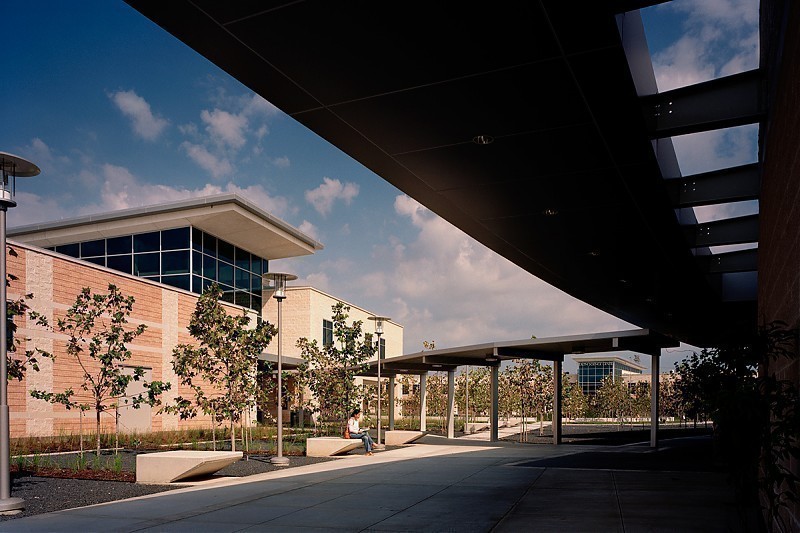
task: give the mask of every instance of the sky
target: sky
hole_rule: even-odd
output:
[[[424,341],[434,341],[437,349],[486,342],[623,330],[635,327],[549,286],[473,240],[286,115],[121,1],[3,0],[5,72],[0,85],[3,127],[0,131],[0,150],[25,157],[41,167],[41,176],[17,182],[17,207],[8,212],[10,227],[224,192],[237,193],[323,243],[326,248],[315,255],[271,262],[270,269],[298,274],[297,285],[309,285],[404,325],[405,353],[422,350]],[[758,67],[758,0],[677,0],[641,11],[660,92]],[[674,138],[683,175],[756,161],[757,128],[743,127]],[[695,209],[700,222],[757,212],[756,201]],[[697,348],[684,345],[665,354],[661,367],[664,371]],[[575,367],[568,358],[565,370]]]

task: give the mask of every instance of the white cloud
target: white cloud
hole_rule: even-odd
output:
[[[327,292],[374,312],[388,314],[404,326],[404,351],[408,353],[421,350],[423,340],[435,340],[437,347],[452,347],[499,340],[523,339],[535,335],[539,337],[628,329],[632,326],[571,297],[536,278],[480,244],[409,197],[401,195],[396,197],[394,207],[402,222],[410,223],[414,236],[406,239],[384,238],[385,245],[375,247],[370,261],[358,261],[349,256],[336,260],[326,260],[312,267],[313,272],[302,275],[301,283],[314,285],[324,280]],[[304,271],[303,260],[298,259],[286,267],[290,271]],[[363,232],[374,232],[372,228],[358,228]]]
[[[215,178],[219,178],[233,174],[233,166],[228,159],[223,156],[218,156],[213,154],[204,146],[184,141],[180,146],[185,150],[189,156],[196,164],[210,173]]]
[[[758,124],[715,130],[680,136],[672,138],[674,148],[683,175],[688,175],[755,162],[757,157]]]
[[[246,143],[245,134],[248,123],[247,118],[243,115],[237,115],[219,109],[215,109],[211,111],[205,110],[201,111],[201,119],[206,125],[206,130],[209,135],[212,142],[220,146],[228,146],[234,149],[239,149]]]
[[[227,193],[236,194],[252,202],[272,215],[281,218],[292,212],[288,200],[284,197],[270,195],[263,187],[255,185],[244,188],[230,182],[223,186],[216,184],[208,184],[191,189],[144,182],[131,173],[127,168],[109,164],[104,164],[99,168],[97,178],[100,190],[100,200],[94,203],[86,205],[72,213],[64,212],[64,215],[89,214],[152,205],[198,197]],[[38,216],[38,222],[45,221],[41,211]]]
[[[667,48],[654,54],[653,64],[660,92],[752,69],[758,68],[758,0],[675,0],[656,8],[675,11],[685,16],[684,35]]]
[[[331,212],[333,204],[336,200],[342,200],[346,205],[350,205],[353,199],[358,195],[359,187],[357,183],[348,182],[343,184],[340,180],[324,177],[321,185],[314,189],[305,191],[305,198],[321,215],[325,216]]]
[[[153,141],[157,139],[168,125],[168,121],[160,117],[153,114],[150,104],[132,90],[128,91],[119,91],[108,95],[122,113],[132,121],[132,126],[135,133],[145,140]]]
[[[307,220],[303,220],[303,221],[298,228],[299,230],[315,240],[319,241],[319,235],[318,228],[313,224]]]
[[[279,168],[287,168],[291,166],[290,160],[288,156],[277,157],[272,159],[271,161],[273,165]]]

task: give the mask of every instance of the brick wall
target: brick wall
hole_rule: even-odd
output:
[[[109,284],[114,283],[124,294],[136,298],[129,324],[146,324],[146,331],[128,346],[133,353],[125,366],[141,366],[152,369],[152,379],[173,382],[173,389],[162,398],[166,402],[172,401],[178,394],[189,395],[190,390],[179,387],[172,369],[172,350],[176,344],[194,342],[186,330],[197,301],[197,295],[123,274],[47,251],[21,244],[10,242],[17,255],[7,254],[8,272],[18,278],[9,285],[8,296],[12,300],[31,292],[34,298],[28,302],[31,308],[45,315],[51,325],[64,315],[84,286],[90,287],[93,292],[106,292]],[[23,343],[22,349],[39,348],[55,354],[55,361],[40,358],[40,372],[28,370],[22,382],[10,381],[8,391],[11,437],[40,436],[78,432],[81,424],[79,412],[32,398],[29,391],[36,389],[52,392],[61,392],[71,387],[80,402],[90,398],[80,387],[84,375],[78,364],[66,355],[67,336],[32,324],[23,317],[18,322],[18,337],[31,339]],[[202,416],[183,422],[177,416],[157,414],[155,408],[151,423],[151,430],[210,427],[210,418]],[[93,431],[96,413],[90,411],[83,417],[84,432]],[[114,431],[114,414],[104,414],[101,418],[103,431]],[[241,309],[230,306],[231,312],[240,313]]]
[[[763,159],[762,188],[760,202],[759,270],[759,293],[758,298],[759,320],[763,325],[779,319],[795,329],[800,325],[800,6],[795,2],[790,8],[780,70],[777,74],[777,88],[772,106]],[[793,380],[800,388],[800,370],[796,359],[779,361],[770,368],[779,378]],[[795,506],[788,520],[795,530],[800,530],[800,507]],[[793,472],[800,473],[800,465],[794,459],[791,465]]]

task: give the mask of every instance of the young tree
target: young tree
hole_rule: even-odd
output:
[[[302,338],[297,341],[303,361],[298,371],[318,402],[318,409],[324,419],[337,419],[345,423],[351,411],[361,403],[361,392],[355,383],[355,377],[365,370],[367,361],[375,354],[376,348],[372,342],[372,335],[368,333],[362,335],[362,321],[354,321],[349,327],[346,322],[350,308],[340,301],[332,306],[332,317],[334,342],[320,347],[316,341]]]
[[[427,412],[425,415],[429,414],[435,417],[439,417],[440,424],[440,428],[444,430],[444,421],[447,409],[447,377],[446,373],[438,372],[433,372],[428,375],[427,381],[426,402]]]
[[[538,412],[539,424],[539,434],[543,435],[543,422],[546,414],[552,410],[554,396],[553,371],[553,366],[543,365],[538,361],[533,361],[532,372],[533,375],[532,384],[533,393],[531,398],[534,411]]]
[[[120,398],[124,397],[128,384],[143,379],[144,369],[137,365],[130,374],[125,374],[123,364],[133,356],[127,346],[145,331],[146,326],[142,324],[130,328],[128,321],[135,299],[131,296],[125,296],[114,284],[108,284],[108,294],[92,294],[90,288],[84,288],[66,313],[65,317],[58,319],[56,330],[68,336],[66,349],[68,357],[72,357],[84,373],[81,388],[90,395],[90,401],[78,401],[73,398],[75,394],[72,388],[60,393],[32,390],[31,396],[54,403],[62,404],[68,409],[77,408],[82,411],[94,409],[96,413],[97,453],[99,458],[101,442],[101,413],[106,412],[115,412]],[[160,403],[159,395],[170,388],[170,384],[155,381],[143,384],[148,395],[134,397],[129,400],[133,408],[139,408],[142,403],[153,406]]]
[[[468,375],[463,374],[456,379],[455,401],[459,404],[464,404],[466,410],[467,396],[468,391],[469,407],[469,413],[473,416],[485,416],[488,412],[491,406],[490,370],[485,367],[472,367]]]
[[[564,412],[567,418],[573,419],[584,416],[588,410],[589,404],[588,399],[584,393],[581,386],[577,383],[570,382],[566,373],[562,378],[563,402]]]
[[[399,378],[399,382],[402,392],[400,399],[400,405],[404,417],[408,417],[409,415],[413,418],[419,416],[420,412],[420,392],[418,380],[416,376],[404,375]]]
[[[618,420],[621,428],[623,427],[625,415],[630,411],[630,396],[628,392],[627,387],[620,378],[615,379],[613,375],[609,375],[604,378],[601,386],[597,391],[595,398],[599,408]]]
[[[217,284],[212,284],[199,298],[188,328],[192,337],[198,341],[199,345],[181,344],[173,349],[173,368],[182,385],[191,389],[194,394],[192,398],[176,397],[174,405],[164,407],[166,412],[177,413],[182,419],[193,418],[200,411],[213,417],[216,424],[228,420],[231,427],[232,450],[235,451],[235,425],[242,420],[244,412],[256,406],[270,392],[263,387],[268,381],[263,377],[270,372],[269,365],[258,366],[259,357],[277,332],[275,327],[268,322],[259,320],[252,326],[250,316],[244,311],[238,315],[229,314],[220,301],[222,290]]]

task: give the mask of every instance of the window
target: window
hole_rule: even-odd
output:
[[[108,255],[129,254],[132,252],[132,236],[127,236],[111,238],[107,239],[107,251]]]
[[[180,274],[189,273],[189,250],[184,250],[180,251],[163,252],[161,259],[161,275]]]
[[[333,345],[333,325],[332,321],[327,320],[323,320],[322,331],[322,342],[323,346]]]
[[[105,247],[105,239],[99,239],[101,240],[89,241],[81,243],[81,257],[93,257],[102,256],[106,254]]]
[[[56,252],[76,258],[80,257],[80,247],[78,243],[72,244],[62,245],[56,246]]]
[[[138,234],[133,236],[133,240],[134,252],[155,252],[159,250],[160,244],[160,237],[159,232],[152,232],[148,233]]]
[[[134,256],[134,275],[141,276],[156,276],[160,274],[160,268],[159,253],[136,254]]]
[[[110,268],[128,274],[135,275],[201,294],[214,282],[218,282],[226,293],[222,300],[260,311],[262,307],[262,274],[267,271],[269,261],[194,227],[186,227],[60,245],[52,248],[57,252]]]
[[[183,227],[170,230],[161,231],[161,250],[172,250],[185,249],[189,248],[189,227]]]

